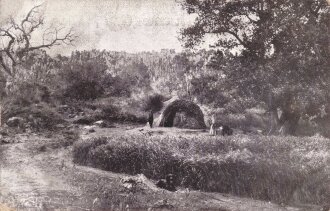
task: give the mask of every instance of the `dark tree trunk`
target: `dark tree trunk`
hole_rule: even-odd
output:
[[[280,126],[280,134],[285,135],[296,135],[296,131],[298,127],[298,123],[300,118],[300,114],[296,112],[292,112],[284,110],[279,120]]]
[[[6,87],[7,81],[5,77],[1,72],[0,75],[0,102],[6,95]]]
[[[283,98],[282,97],[279,99],[275,99],[275,98],[272,92],[270,91],[268,95],[268,105],[270,113],[270,129],[268,134],[271,135],[275,135],[279,134],[284,135],[296,135],[296,131],[298,127],[298,123],[301,115],[300,115],[299,111],[294,105],[291,94]],[[278,112],[279,108],[281,111],[281,113]]]

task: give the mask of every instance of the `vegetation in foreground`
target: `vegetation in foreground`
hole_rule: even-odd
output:
[[[177,177],[177,185],[205,191],[228,193],[241,196],[287,204],[303,203],[324,204],[330,197],[330,191],[326,188],[330,183],[329,156],[330,143],[328,139],[313,137],[308,138],[263,136],[251,136],[239,135],[228,137],[210,137],[203,135],[182,134],[178,135],[156,135],[148,136],[132,134],[115,137],[104,137],[79,141],[74,144],[73,154],[74,162],[120,173],[137,174],[141,173],[152,179],[158,179],[169,173],[174,173]]]

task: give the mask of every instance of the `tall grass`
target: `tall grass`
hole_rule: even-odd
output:
[[[146,136],[133,134],[115,137],[101,138],[80,141],[75,143],[73,152],[74,162],[116,172],[132,174],[142,173],[153,179],[158,179],[169,173],[174,173],[178,179],[177,183],[182,186],[205,191],[229,193],[237,195],[281,203],[310,203],[321,204],[326,202],[330,197],[330,168],[325,166],[330,166],[330,141],[326,139],[313,137],[312,138],[251,136],[240,135],[228,137],[212,137],[205,135],[196,135],[182,134],[173,136],[161,135]]]

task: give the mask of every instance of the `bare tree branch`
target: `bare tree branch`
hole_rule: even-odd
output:
[[[30,24],[31,25],[29,30],[25,33],[30,34],[33,32],[33,31],[39,27],[44,24],[44,18],[45,17],[41,16],[36,20],[30,21],[28,21]],[[22,29],[25,31],[25,28]]]
[[[14,28],[22,33],[21,35],[22,41],[20,38],[21,43],[24,39],[25,43],[24,50],[19,51],[22,52],[28,52],[30,45],[31,34],[44,23],[44,17],[42,16],[38,16],[40,17],[36,19],[32,16],[37,13],[38,13],[38,9],[43,5],[41,4],[32,8],[28,13],[25,18],[21,21],[20,25],[15,22],[13,18],[11,18],[11,24]],[[28,29],[27,24],[29,24],[29,28]]]
[[[9,30],[10,30],[10,28],[6,30],[0,28],[0,32],[4,33],[3,34],[2,36],[5,36],[10,38],[9,43],[8,41],[7,47],[5,47],[3,51],[7,54],[7,56],[11,59],[13,66],[17,66],[15,65],[17,64],[15,59],[14,58],[14,57],[11,52],[12,47],[15,41],[15,39],[14,35],[11,34]]]
[[[244,15],[249,19],[249,20],[251,23],[255,23],[255,24],[259,22],[255,20],[254,20],[247,14]]]
[[[239,43],[240,44],[246,48],[249,49],[249,45],[248,47],[247,43],[246,43],[238,36],[239,35],[234,32],[229,30],[225,31],[225,33],[227,33],[233,36]]]
[[[30,10],[26,16],[21,22],[21,24],[20,24],[22,28],[24,28],[24,24],[29,21],[30,18],[33,17],[33,14],[38,12],[38,8],[39,8],[43,5],[41,4],[36,6],[35,6]]]
[[[62,43],[69,45],[71,45],[73,42],[77,37],[73,32],[71,28],[68,33],[67,33],[63,36],[59,36],[59,32],[64,28],[59,28],[55,29],[54,28],[53,37],[49,42],[45,44],[45,34],[44,33],[43,44],[36,46],[31,46],[27,48],[25,48],[19,51],[20,54],[39,49],[48,48],[48,49],[53,46],[59,45]]]
[[[9,28],[0,28],[0,38],[5,41],[0,49],[0,66],[2,66],[5,72],[12,76],[16,73],[16,66],[21,62],[25,54],[35,50],[49,48],[63,44],[69,45],[73,45],[73,41],[77,38],[72,29],[65,33],[63,33],[65,27],[57,27],[51,26],[43,32],[42,40],[42,44],[38,45],[34,45],[31,42],[32,36],[34,31],[38,30],[44,23],[44,17],[39,10],[42,4],[40,4],[32,8],[27,14],[22,21],[18,22],[11,18],[9,23]]]

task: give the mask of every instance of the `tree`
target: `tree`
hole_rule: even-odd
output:
[[[40,10],[42,5],[37,5],[30,10],[27,14],[24,19],[19,22],[17,22],[11,17],[8,23],[4,26],[0,28],[0,37],[3,44],[0,48],[0,64],[4,72],[10,77],[15,77],[19,69],[18,66],[21,66],[26,60],[26,56],[31,52],[42,49],[49,49],[55,46],[63,44],[72,45],[76,37],[71,28],[68,32],[63,32],[64,28],[62,27],[54,27],[52,26],[44,30],[42,34],[42,40],[40,44],[34,45],[31,41],[34,36],[36,31],[44,24],[44,16],[42,15]]]
[[[62,98],[61,94],[63,94],[65,98],[74,99],[84,100],[95,99],[99,97],[103,96],[107,89],[111,87],[112,78],[111,74],[107,73],[107,67],[105,59],[98,52],[90,51],[84,51],[82,52],[76,51],[72,52],[71,56],[67,61],[63,61],[59,66],[57,74],[58,80],[56,80],[57,85],[61,87],[57,89],[60,92],[59,97]]]
[[[181,37],[186,47],[192,47],[201,42],[205,34],[211,34],[220,35],[218,40],[214,45],[231,49],[239,47],[242,48],[251,55],[261,58],[264,58],[274,46],[278,51],[280,46],[276,45],[276,41],[279,41],[281,34],[291,30],[293,25],[302,21],[315,23],[321,13],[325,13],[327,4],[326,0],[304,0],[306,1],[294,0],[289,1],[281,0],[245,0],[241,1],[237,0],[228,1],[224,0],[185,0],[182,4],[189,14],[194,13],[198,15],[194,25],[186,28],[181,31]]]
[[[230,68],[233,72],[227,72],[228,82],[235,83],[244,95],[251,94],[256,98],[267,103],[269,111],[273,114],[277,129],[286,125],[297,125],[299,119],[305,114],[309,113],[308,108],[314,94],[309,90],[325,90],[330,81],[329,62],[329,38],[328,40],[330,13],[326,0],[247,0],[241,1],[235,0],[231,1],[221,0],[185,0],[182,5],[188,12],[198,14],[195,23],[181,31],[181,38],[186,47],[193,47],[199,44],[207,33],[218,36],[215,46],[233,50],[240,51],[238,62],[240,63],[239,68]],[[329,99],[326,92],[318,92],[319,99]],[[295,134],[295,128],[291,127],[285,130],[289,134]],[[280,117],[277,112],[278,107],[283,111]],[[317,100],[322,104],[326,100]],[[241,84],[241,80],[246,83]]]
[[[122,68],[118,75],[121,79],[125,81],[126,85],[126,86],[130,87],[131,91],[136,93],[141,91],[142,90],[149,90],[151,81],[149,72],[148,67],[144,64],[143,59],[141,59],[138,61],[133,60],[129,62],[124,66]]]

